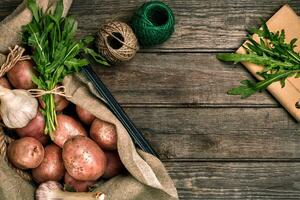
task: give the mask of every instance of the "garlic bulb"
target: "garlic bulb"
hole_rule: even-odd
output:
[[[18,89],[12,90],[0,86],[0,99],[1,103],[0,110],[1,116],[5,125],[10,128],[22,128],[26,126],[29,122],[31,120],[36,116],[38,109],[38,101],[33,97],[25,90]]]
[[[35,198],[36,196],[36,200],[105,200],[107,199],[105,194],[100,192],[71,192],[63,191],[63,189],[60,183],[53,181],[48,181],[39,185],[38,189],[37,187]]]

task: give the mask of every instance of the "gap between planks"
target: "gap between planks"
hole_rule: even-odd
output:
[[[148,48],[143,49],[139,49],[138,53],[231,53],[236,51],[239,47],[237,47],[233,49],[231,48],[226,49],[208,48],[156,48],[146,49]]]
[[[242,44],[241,42],[240,46],[239,46],[235,48],[220,49],[216,48],[159,48],[155,47],[151,48],[140,48],[137,53],[176,53],[211,53],[215,54],[220,53],[232,53],[236,51]]]
[[[225,104],[218,104],[200,103],[120,103],[121,106],[125,108],[280,108],[283,106],[271,104],[258,104],[260,103],[254,104],[237,104],[239,103],[233,104],[229,104],[231,103]]]
[[[165,163],[169,163],[176,162],[176,163],[181,162],[195,162],[199,163],[212,162],[222,162],[226,163],[230,162],[235,163],[245,163],[243,162],[252,163],[272,163],[276,162],[295,163],[300,163],[300,158],[257,158],[210,158],[212,159],[208,158],[203,159],[199,158],[180,158],[168,159],[162,158],[161,161]]]

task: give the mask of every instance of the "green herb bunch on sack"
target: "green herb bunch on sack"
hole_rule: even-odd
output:
[[[86,46],[93,42],[93,37],[87,37],[78,41],[74,38],[77,30],[77,21],[71,17],[63,17],[63,0],[58,0],[55,11],[46,13],[38,7],[35,0],[28,0],[28,6],[32,13],[33,17],[32,22],[25,26],[23,32],[23,42],[31,48],[32,52],[32,58],[36,66],[37,75],[33,76],[33,81],[41,90],[50,91],[54,90],[62,81],[65,76],[81,70],[81,69],[89,64],[88,60],[80,57],[80,53],[90,54],[98,63],[105,65],[109,65],[103,58],[91,49]],[[45,107],[43,111],[46,123],[45,131],[53,140],[53,133],[55,130],[57,125],[57,121],[55,107],[54,94],[44,94],[41,99],[45,102]]]

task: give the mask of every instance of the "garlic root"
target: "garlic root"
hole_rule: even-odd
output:
[[[29,122],[31,120],[36,116],[38,109],[38,100],[33,97],[25,90],[19,89],[11,90],[0,86],[0,99],[1,103],[0,110],[1,116],[5,125],[9,128],[22,128],[26,126]]]
[[[44,183],[43,183],[37,188],[36,193],[36,200],[85,200],[106,200],[106,195],[102,193],[98,192],[67,192],[62,190],[62,186],[58,182],[52,181],[48,181]]]

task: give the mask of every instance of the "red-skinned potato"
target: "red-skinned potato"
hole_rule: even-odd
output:
[[[116,126],[112,124],[101,120],[99,119],[95,119],[92,124],[90,130],[90,136],[102,149],[107,150],[116,150],[117,148],[117,135],[115,127]]]
[[[68,106],[69,102],[66,98],[59,95],[54,95],[55,109],[55,110],[59,112],[63,110]],[[37,98],[39,99],[40,104],[42,108],[45,108],[45,104],[41,97]]]
[[[32,81],[32,76],[34,73],[34,69],[33,64],[31,61],[25,60],[26,61],[21,61],[17,62],[15,66],[9,71],[7,72],[7,76],[10,82],[14,88],[21,89],[30,89],[35,88],[35,84]]]
[[[38,167],[41,163],[43,159],[44,155],[44,149],[42,145],[39,141],[34,138],[30,137],[26,137],[16,140],[9,144],[7,152],[8,158],[11,163],[18,168],[23,169],[30,169]]]
[[[4,87],[4,88],[11,89],[11,86],[7,79],[5,77],[1,77],[0,80],[0,85]]]
[[[62,155],[62,149],[53,143],[45,147],[44,152],[44,156],[43,160],[40,165],[32,170],[32,175],[34,179],[37,183],[40,183],[48,181],[60,181],[63,177],[65,173],[65,169],[63,164]]]
[[[83,126],[77,121],[73,118],[69,116],[63,114],[60,114],[57,116],[57,120],[58,124],[55,131],[53,133],[54,137],[53,142],[62,148],[65,142],[69,139],[75,136],[81,135],[82,136],[86,136],[87,134]]]
[[[107,179],[115,176],[119,174],[123,169],[124,168],[123,164],[120,159],[119,155],[117,151],[104,151],[105,155],[107,159],[107,164],[106,169],[102,177]]]
[[[44,117],[40,111],[38,111],[36,117],[29,122],[25,127],[15,129],[19,137],[33,137],[40,141],[43,145],[44,144],[47,142],[47,137],[48,136],[44,135],[45,124]]]
[[[46,145],[49,143],[50,139],[48,135],[44,135],[38,139],[42,144],[43,145],[45,146]]]
[[[77,105],[76,107],[76,111],[78,116],[83,123],[87,125],[89,125],[94,121],[95,117],[94,115],[93,115],[89,112],[81,107]]]
[[[89,138],[85,136],[77,136],[70,139],[64,144],[63,149],[62,155],[65,167],[67,172],[75,179],[81,181],[94,181],[103,175],[106,165],[107,161],[103,151],[100,148],[94,141]]]
[[[66,172],[64,178],[64,183],[70,186],[76,190],[76,192],[87,192],[92,185],[96,184],[96,181],[79,181],[75,179]]]

